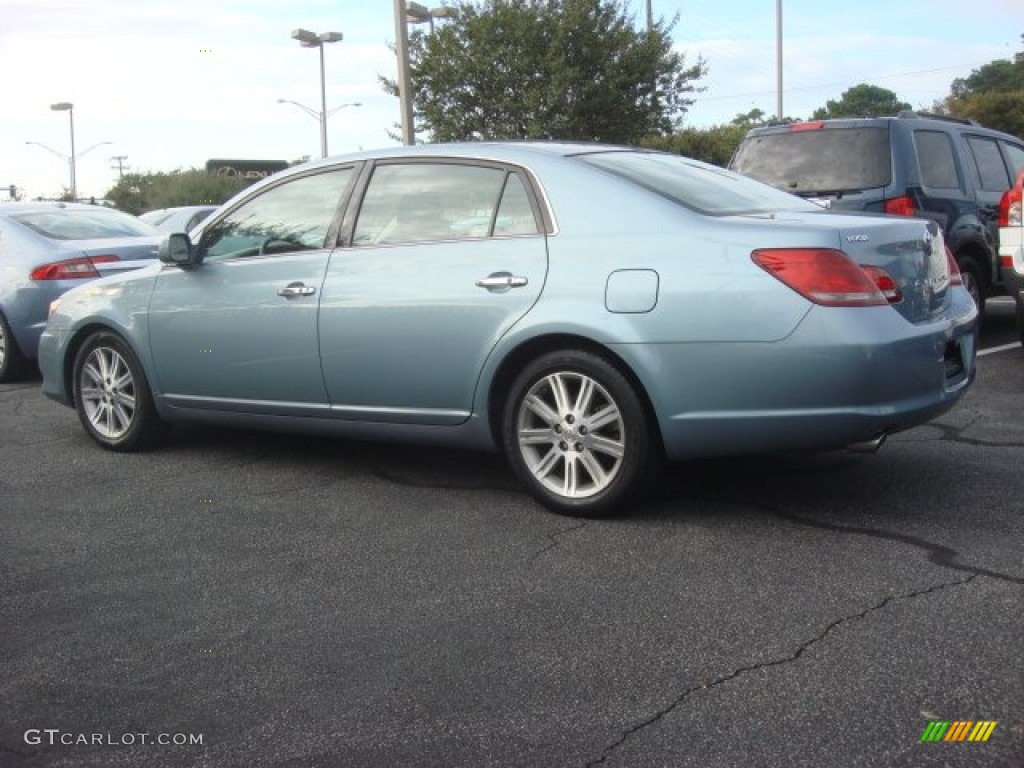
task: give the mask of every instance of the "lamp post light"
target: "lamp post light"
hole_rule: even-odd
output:
[[[322,157],[327,157],[327,117],[325,83],[324,52],[324,44],[338,42],[343,39],[343,34],[336,32],[316,33],[303,29],[296,29],[291,32],[291,37],[299,42],[304,47],[319,49],[320,59],[320,79],[321,101],[320,123],[321,133],[321,151]]]
[[[319,121],[321,118],[321,113],[299,102],[288,99],[278,98],[277,103],[286,103],[294,105]],[[353,102],[349,103],[344,103],[336,106],[327,111],[327,116],[332,115],[341,110],[348,107],[362,107],[362,102]]]
[[[455,9],[443,6],[430,9],[420,3],[403,0],[395,0],[396,42],[398,58],[398,86],[401,110],[402,144],[409,145],[414,144],[413,101],[409,73],[409,45],[407,24],[429,22],[431,34],[434,30],[434,19],[451,18],[456,15]]]
[[[69,113],[70,133],[70,144],[71,148],[70,157],[70,193],[73,201],[77,199],[76,162],[74,121],[73,114],[73,104],[69,102],[59,102],[51,105],[51,110],[56,111],[66,111]]]
[[[73,199],[77,201],[76,172],[76,159],[85,155],[94,149],[100,146],[113,144],[109,141],[105,141],[99,142],[89,147],[76,155],[74,154],[69,156],[42,143],[33,141],[25,141],[26,145],[33,145],[38,146],[61,158],[70,165],[71,171],[71,179],[72,187],[70,193]],[[72,140],[72,149],[75,143]]]

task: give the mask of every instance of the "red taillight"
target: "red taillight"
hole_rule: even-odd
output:
[[[753,261],[782,282],[812,302],[827,306],[865,306],[884,305],[888,303],[886,298],[862,268],[853,262],[841,250],[794,248],[790,249],[763,249],[752,252]]]
[[[813,121],[811,122],[797,123],[790,125],[789,131],[803,131],[823,129],[824,125],[823,121]]]
[[[1024,221],[1022,214],[1022,208],[1024,208],[1024,170],[1019,175],[1014,186],[1002,196],[999,206],[999,227],[1021,226]]]
[[[48,280],[82,279],[99,277],[99,272],[95,269],[95,264],[119,261],[119,257],[115,255],[99,255],[86,258],[77,258],[44,264],[32,270],[30,274],[30,279],[39,281]]]
[[[892,277],[884,270],[878,267],[861,265],[861,267],[867,275],[890,304],[899,303],[903,298],[902,292]]]
[[[949,275],[949,282],[950,286],[957,285],[963,286],[963,279],[957,263],[950,249],[947,246],[946,251]]]
[[[916,212],[916,208],[913,199],[907,195],[899,197],[888,199],[884,201],[884,213],[903,216],[914,216]]]

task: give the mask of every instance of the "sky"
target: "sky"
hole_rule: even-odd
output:
[[[381,90],[377,76],[395,77],[393,0],[0,0],[0,200],[7,198],[6,187],[14,183],[30,197],[59,195],[70,183],[70,129],[68,113],[49,109],[54,102],[73,103],[79,196],[101,198],[123,172],[151,172],[204,167],[209,158],[288,160],[320,155],[319,121],[283,98],[320,110],[319,55],[289,37],[294,28],[343,33],[344,40],[324,47],[327,112],[341,106],[328,120],[329,154],[396,145],[399,103]],[[857,3],[816,0],[783,0],[783,113],[801,119],[860,82],[884,87],[921,110],[948,95],[950,82],[995,59],[1008,59],[1023,48],[1024,0],[861,0]],[[776,0],[652,0],[654,16],[675,21],[671,37],[690,64],[702,58],[709,70],[683,125],[708,128],[754,109],[776,114]],[[627,0],[639,27],[645,23],[645,0]]]

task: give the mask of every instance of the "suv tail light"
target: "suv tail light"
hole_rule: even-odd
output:
[[[886,199],[884,202],[884,213],[903,216],[915,216],[916,210],[914,200],[909,196],[905,195],[896,198]]]
[[[1021,226],[1024,221],[1022,214],[1022,207],[1024,207],[1024,170],[1018,176],[1015,184],[1002,196],[999,206],[999,227]]]
[[[95,278],[101,276],[94,265],[98,264],[119,261],[119,257],[115,255],[100,255],[89,257],[85,257],[53,262],[36,267],[30,273],[30,279],[39,281],[50,280],[81,279]]]
[[[750,254],[753,261],[770,274],[809,300],[820,305],[849,307],[886,305],[888,301],[871,277],[841,251],[828,249],[793,248],[789,249],[759,249]]]

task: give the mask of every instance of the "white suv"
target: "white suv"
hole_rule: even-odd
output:
[[[1024,209],[1024,171],[1021,171],[1014,185],[1003,195],[999,208],[999,254],[1000,264],[1008,292],[1016,298],[1017,312],[1017,328],[1023,345],[1024,343]]]

